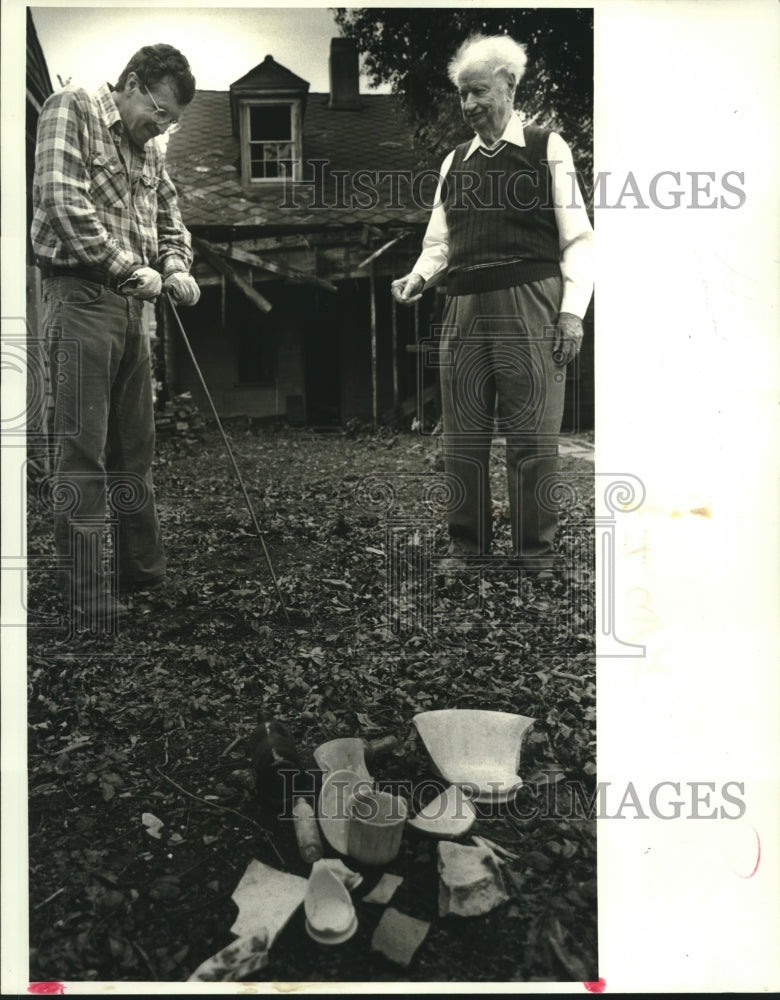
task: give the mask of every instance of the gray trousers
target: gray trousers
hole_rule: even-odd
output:
[[[554,277],[502,290],[449,297],[445,307],[440,356],[445,468],[456,485],[456,495],[448,517],[450,535],[468,552],[488,554],[493,534],[489,464],[491,444],[495,432],[506,438],[506,470],[510,510],[513,556],[531,560],[534,567],[545,568],[553,564],[553,542],[557,526],[557,512],[548,495],[557,468],[558,440],[564,405],[565,367],[553,362],[554,332],[562,296],[562,279]]]
[[[155,441],[149,343],[142,327],[140,302],[119,295],[96,283],[69,277],[46,278],[43,288],[44,324],[48,344],[50,377],[54,406],[50,437],[56,451],[52,491],[55,546],[60,565],[59,582],[62,592],[80,604],[113,582],[105,580],[103,570],[103,531],[108,499],[115,516],[116,567],[119,588],[161,578],[167,570],[153,491],[151,468]]]

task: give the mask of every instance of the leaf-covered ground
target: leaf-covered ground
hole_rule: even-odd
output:
[[[198,439],[160,441],[154,477],[170,565],[165,591],[137,596],[117,637],[69,637],[59,621],[52,571],[43,564],[29,578],[28,728],[31,980],[184,981],[203,960],[229,943],[237,909],[230,897],[251,858],[306,877],[290,822],[261,805],[247,778],[246,739],[260,719],[283,719],[303,752],[339,736],[397,735],[401,748],[372,769],[380,784],[392,783],[419,806],[415,792],[432,772],[411,720],[417,712],[439,708],[485,708],[529,715],[538,721],[524,741],[521,771],[525,784],[514,803],[482,810],[474,830],[518,855],[503,867],[511,901],[483,917],[439,917],[435,843],[407,829],[400,856],[387,869],[405,877],[391,905],[432,925],[408,971],[369,950],[383,907],[360,901],[380,875],[369,870],[355,895],[359,929],[349,944],[328,948],[307,937],[300,908],[279,938],[259,979],[281,981],[564,981],[597,979],[595,824],[583,806],[595,774],[595,699],[592,465],[580,458],[562,458],[560,551],[566,565],[563,580],[545,589],[500,566],[444,575],[436,559],[445,549],[439,439],[389,432],[377,435],[253,429],[236,424],[227,430],[260,523],[289,616],[285,617],[221,440],[211,427]],[[30,483],[29,555],[52,554],[50,513],[36,484]],[[509,551],[502,454],[496,446],[492,460],[498,553]],[[160,839],[150,836],[141,819],[148,812],[163,822]]]

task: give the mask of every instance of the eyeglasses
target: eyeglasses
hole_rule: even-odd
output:
[[[155,122],[162,130],[172,134],[180,129],[181,125],[179,119],[175,119],[165,110],[159,107],[152,93],[145,86],[142,91],[150,97],[155,108],[152,116]]]

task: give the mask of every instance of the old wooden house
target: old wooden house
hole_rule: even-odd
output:
[[[308,82],[268,57],[224,91],[198,91],[168,149],[168,169],[177,187],[181,210],[196,250],[195,274],[203,291],[197,307],[179,311],[195,354],[221,416],[280,417],[291,423],[332,426],[356,419],[377,422],[404,405],[408,415],[416,408],[418,396],[434,394],[435,372],[416,345],[428,339],[440,298],[432,289],[415,308],[395,308],[389,282],[407,271],[417,254],[435,192],[436,171],[416,172],[412,136],[395,96],[358,93],[358,54],[349,40],[331,40],[329,93],[310,93]],[[166,377],[170,392],[190,391],[199,402],[204,396],[185,347],[167,311],[162,310]]]

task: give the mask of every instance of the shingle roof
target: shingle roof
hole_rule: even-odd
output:
[[[269,88],[273,87],[299,90],[303,92],[308,91],[309,83],[276,62],[271,55],[267,55],[263,61],[231,85],[231,89],[244,90],[250,90],[259,85],[264,88]]]
[[[213,226],[322,227],[333,228],[366,222],[373,225],[423,223],[428,219],[434,184],[430,177],[419,206],[415,205],[410,182],[395,176],[397,196],[392,199],[389,178],[378,185],[376,207],[362,207],[354,200],[351,179],[357,170],[370,172],[362,177],[370,191],[374,174],[383,171],[407,171],[410,179],[415,161],[411,136],[400,106],[394,95],[361,95],[358,110],[330,110],[328,94],[309,94],[303,121],[303,160],[328,160],[327,168],[318,168],[328,181],[321,193],[327,207],[309,207],[314,197],[310,185],[296,186],[296,197],[286,199],[283,184],[255,185],[250,190],[241,185],[239,139],[232,134],[229,92],[199,91],[186,111],[182,129],[170,139],[167,157],[168,169],[177,187],[183,219],[190,228]],[[342,170],[348,173],[346,195],[340,202],[334,187],[333,172]],[[303,176],[312,177],[312,167],[307,167]]]

